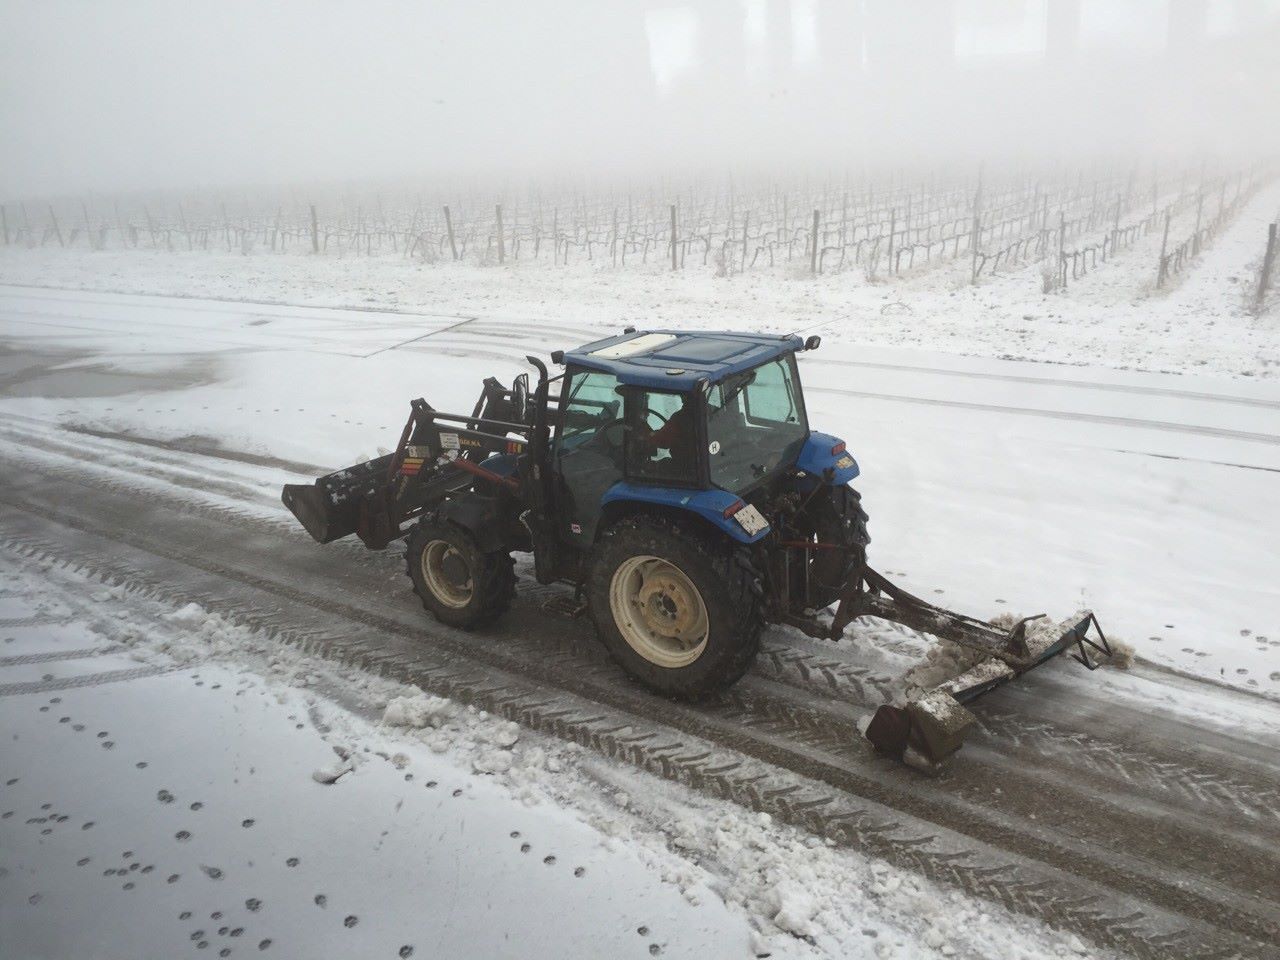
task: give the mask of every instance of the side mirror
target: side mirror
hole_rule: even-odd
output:
[[[811,335],[805,340],[804,349],[807,351],[817,350],[821,343],[821,337],[817,335]]]

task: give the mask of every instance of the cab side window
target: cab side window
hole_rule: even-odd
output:
[[[595,371],[579,371],[571,375],[569,388],[556,441],[557,449],[561,451],[575,448],[595,435],[598,430],[621,416],[622,401],[617,391],[618,381],[612,374]]]
[[[777,423],[795,423],[799,419],[793,398],[798,391],[792,381],[790,366],[780,361],[776,361],[757,368],[753,380],[742,390],[748,421],[754,423],[765,421]]]

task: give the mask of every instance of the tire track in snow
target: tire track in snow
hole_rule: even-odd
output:
[[[984,371],[969,371],[917,365],[851,360],[843,360],[805,356],[803,362],[830,366],[853,367],[907,372],[949,377],[1078,389],[1088,391],[1111,392],[1242,405],[1271,409],[1280,409],[1280,401],[1162,387],[1122,384],[1112,384],[1062,378],[997,373]]]
[[[74,618],[63,615],[36,614],[31,616],[16,618],[0,618],[0,628],[8,628],[57,625],[63,625],[71,622]]]
[[[674,747],[678,752],[684,736],[701,736],[795,771],[822,769],[824,778],[843,783],[857,795],[898,808],[907,807],[943,823],[955,818],[935,809],[935,804],[861,775],[849,781],[849,770],[823,758],[822,752],[841,740],[826,719],[768,699],[758,700],[760,691],[742,692],[716,715],[656,703],[648,695],[628,693],[625,680],[610,663],[598,660],[585,665],[581,653],[560,629],[554,642],[561,648],[550,656],[535,646],[532,656],[511,659],[523,636],[507,637],[496,647],[438,633],[431,648],[444,644],[464,657],[479,655],[490,661],[484,669],[520,670],[577,695],[586,695],[615,708],[625,703],[629,718],[657,708],[678,722]],[[194,557],[171,546],[184,538],[155,531],[160,543],[153,542],[126,523],[124,529],[111,534],[115,540],[183,564],[192,564],[216,577],[268,592],[277,608],[281,598],[295,600],[311,611],[325,612],[379,628],[383,635],[421,636],[422,625],[407,627],[396,618],[366,613],[370,599],[344,601],[331,589],[322,596],[248,574],[213,558],[209,551],[218,537],[210,531],[196,538],[205,548]],[[1153,894],[1152,878],[1145,879],[1115,864],[1112,857],[1108,863],[1090,863],[1092,881]],[[361,660],[366,668],[382,670],[398,659],[383,640]],[[965,830],[985,832],[985,843],[1009,842],[1006,825],[965,822]],[[1021,837],[1019,847],[1053,859],[1052,843]],[[1177,898],[1191,896],[1186,889],[1206,887],[1203,881],[1164,892]],[[57,510],[47,516],[54,523],[77,525]],[[1216,896],[1212,915],[1219,916],[1226,905]],[[462,696],[488,695],[488,685]],[[1067,861],[1083,865],[1078,850]],[[849,745],[857,739],[849,731],[842,739]],[[802,744],[799,755],[784,743]],[[1242,916],[1235,921],[1247,929],[1250,921]],[[415,647],[414,659],[420,659],[422,648]],[[237,552],[242,541],[233,532]]]
[[[1280,787],[1269,787],[1220,773],[1186,769],[1176,762],[1148,754],[1129,746],[1031,719],[1024,715],[997,711],[985,711],[982,718],[985,727],[1000,730],[1001,748],[1014,757],[1056,758],[1070,755],[1071,764],[1088,768],[1114,781],[1138,782],[1204,805],[1217,805],[1234,809],[1253,819],[1280,821]]]
[[[345,305],[331,306],[242,298],[220,298],[212,295],[162,294],[115,290],[100,291],[44,285],[0,282],[0,298],[25,299],[40,302],[69,302],[126,309],[170,309],[191,312],[225,313],[237,307],[252,306],[313,311],[307,314],[247,313],[255,317],[335,323],[367,323],[369,315],[401,319],[400,323],[421,320],[461,320],[470,317],[508,329],[539,331],[553,330],[579,336],[603,335],[605,331],[588,326],[573,326],[533,317],[516,318],[493,315],[437,313],[364,305]],[[167,301],[151,304],[131,302],[135,299]],[[43,291],[57,294],[53,296],[31,291]],[[344,318],[332,314],[350,314]],[[220,306],[206,306],[201,304],[216,304]]]
[[[1213,427],[1108,415],[982,403],[974,401],[949,400],[817,386],[806,386],[805,391],[847,397],[962,409],[994,413],[1039,417],[1058,420],[1129,427],[1167,432],[1192,434],[1259,443],[1280,444],[1280,435]]]
[[[340,349],[317,349],[314,344],[327,344],[335,347],[346,346],[347,342],[341,338],[327,338],[304,333],[276,337],[267,341],[227,337],[225,331],[158,322],[153,322],[151,326],[164,329],[168,338],[216,346],[255,349],[264,352],[294,350],[311,353],[362,359],[366,354]],[[108,337],[144,337],[145,331],[141,328],[135,331],[119,326],[123,322],[88,314],[61,314],[5,309],[4,316],[9,323],[46,328],[77,331],[82,333]]]
[[[267,455],[263,455],[221,448],[215,442],[203,443],[187,438],[170,441],[147,437],[125,432],[104,430],[74,423],[60,425],[66,431],[84,436],[113,441],[123,441],[130,444],[150,446],[173,456],[168,462],[172,465],[180,465],[179,457],[183,454],[196,454],[218,460],[239,462],[255,466],[280,469],[303,474],[320,475],[328,468]]]
[[[162,674],[180,668],[172,666],[146,666],[92,674],[46,680],[0,684],[0,697],[40,693],[92,686],[138,679]]]
[[[48,662],[91,658],[120,652],[126,648],[113,644],[102,646],[62,651],[54,651],[4,657],[0,657],[0,668]]]
[[[327,650],[325,638],[289,626],[279,610],[262,614],[263,603],[221,603],[219,612],[233,622],[309,652],[471,704],[543,732],[578,743],[603,755],[780,819],[845,846],[853,847],[1015,910],[1046,919],[1138,957],[1164,960],[1169,956],[1216,958],[1232,953],[1262,956],[1250,941],[1184,920],[1114,889],[1106,889],[1062,871],[1004,851],[991,851],[939,824],[925,822],[794,773],[779,770],[725,746],[679,733],[632,714],[619,714],[612,706],[533,686],[528,678],[497,672],[490,667],[439,657],[434,647],[400,654],[387,650],[384,636],[354,639],[338,650]],[[158,577],[138,568],[112,546],[110,562],[95,562],[91,551],[11,531],[2,546],[14,554],[42,562],[54,562],[125,589],[126,593],[180,606],[192,592],[165,574]]]
[[[791,638],[771,629],[762,642],[762,654],[753,673],[844,704],[856,704],[868,709],[893,699],[898,687],[892,676],[869,669],[850,648],[832,645],[824,650],[804,638]],[[87,492],[106,488],[131,498],[159,496],[172,509],[258,534],[268,528],[282,536],[282,543],[296,536],[297,530],[272,499],[257,510],[247,504],[208,502],[192,495],[199,491],[184,483],[178,491],[144,481],[150,472],[106,467],[96,458],[63,480],[85,486]],[[1148,755],[1128,749],[1123,743],[1089,735],[1090,749],[1063,752],[1059,747],[1063,727],[1044,724],[1045,737],[1018,739],[1016,723],[987,724],[988,734],[998,746],[1006,739],[1009,745],[1034,744],[1041,760],[1059,764],[1069,762],[1086,772],[1114,774],[1126,759],[1137,763]],[[1220,783],[1219,793],[1230,810],[1266,811],[1275,792],[1224,779],[1221,773],[1213,773]],[[1166,786],[1206,774],[1180,758],[1163,763],[1160,783]],[[603,659],[596,644],[562,643],[560,653],[566,656],[565,669],[572,669],[575,658],[580,668],[582,656]],[[377,563],[376,556],[346,543],[329,546],[331,555],[342,549],[348,562],[366,566]],[[30,456],[34,437],[24,450],[15,451],[14,458],[40,470],[41,460]],[[520,593],[534,599],[553,592],[537,585],[527,589],[522,585]],[[76,458],[88,453],[69,446],[58,452]],[[1110,783],[1132,783],[1134,778],[1111,776]],[[1106,763],[1096,761],[1110,750],[1114,760]],[[80,475],[86,471],[96,476],[90,479]],[[1153,796],[1165,796],[1166,790],[1159,790]],[[140,458],[141,467],[150,462]]]
[[[1143,456],[1158,459],[1191,463],[1198,463],[1247,470],[1276,473],[1280,473],[1280,467],[1273,467],[1207,459],[1169,454],[1164,454],[1146,451],[1129,450],[1120,448],[1112,448],[1113,452],[1121,453],[1134,456]]]

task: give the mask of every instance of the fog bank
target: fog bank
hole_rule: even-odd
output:
[[[1280,3],[1270,0],[702,0],[682,4],[641,0],[474,0],[433,4],[223,0],[216,4],[0,0],[0,194],[8,198],[82,191],[400,177],[580,174],[696,169],[845,168],[862,164],[922,163],[933,167],[985,159],[1215,154],[1251,157],[1280,147]]]

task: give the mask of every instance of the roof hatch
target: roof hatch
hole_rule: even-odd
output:
[[[641,335],[625,341],[593,351],[588,355],[604,359],[617,359],[632,356],[636,354],[651,351],[670,343],[678,338],[673,334],[650,333]]]

